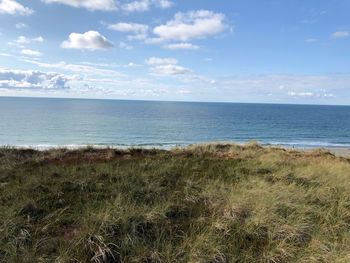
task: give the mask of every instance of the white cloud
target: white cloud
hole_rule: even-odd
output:
[[[15,45],[21,47],[22,47],[29,44],[34,43],[43,43],[45,41],[43,37],[40,36],[35,38],[28,38],[24,36],[19,36],[17,39],[12,42],[7,43],[11,45]]]
[[[135,97],[144,95],[149,96],[158,96],[167,91],[164,89],[167,85],[155,83],[149,79],[141,78],[136,78],[134,77],[128,80],[119,80],[115,78],[87,78],[82,81],[87,84],[89,89],[85,91],[89,93],[95,92],[96,88],[100,90],[101,94],[111,94],[119,96],[130,96]],[[82,89],[79,89],[79,93],[81,93]]]
[[[290,96],[297,97],[313,97],[314,95],[314,93],[312,92],[298,92],[290,91],[292,92],[288,92],[289,97]]]
[[[12,57],[14,56],[8,53],[0,53],[0,56],[8,57]]]
[[[37,42],[41,43],[45,41],[43,37],[39,36],[39,37],[31,39],[32,42]]]
[[[234,101],[253,101],[266,102],[266,95],[271,101],[288,102],[292,98],[301,100],[310,103],[329,101],[335,98],[340,99],[339,94],[342,94],[344,101],[349,97],[350,79],[350,74],[326,74],[324,75],[261,75],[239,76],[221,79],[217,79],[214,81],[209,78],[202,76],[187,75],[181,78],[183,82],[192,87],[201,87],[209,90],[216,87],[220,88],[221,93],[226,95],[226,99]],[[210,93],[214,98],[220,94]],[[219,100],[225,100],[224,96]]]
[[[194,45],[191,43],[173,43],[175,44],[170,44],[163,46],[165,48],[171,50],[196,50],[200,48],[199,46],[195,45]]]
[[[68,5],[77,8],[85,8],[89,10],[96,10],[107,11],[116,10],[117,8],[116,4],[114,0],[42,0],[42,2],[50,4],[51,3],[58,3]]]
[[[126,12],[144,12],[150,10],[150,9],[152,5],[163,9],[169,8],[174,5],[172,4],[174,3],[169,0],[137,0],[129,2],[128,2],[122,5],[121,4],[121,9],[125,11]]]
[[[185,89],[181,89],[176,92],[178,94],[185,95],[193,93],[189,90]]]
[[[129,45],[126,43],[121,41],[119,44],[119,47],[123,49],[130,50],[134,49],[133,48],[133,46]]]
[[[332,38],[345,38],[350,36],[350,32],[348,31],[337,31],[332,34]]]
[[[27,7],[26,7],[19,3],[13,0],[0,0],[0,14],[20,15],[31,15],[34,11],[31,9]]]
[[[168,64],[164,65],[160,65],[153,68],[152,67],[152,72],[157,75],[171,76],[174,75],[181,75],[185,74],[190,73],[190,70],[184,67],[172,64]]]
[[[159,7],[164,9],[169,8],[173,6],[173,2],[172,2],[168,0],[159,0],[154,2],[156,2],[156,5],[160,6]]]
[[[306,98],[308,97],[319,98],[321,97],[326,98],[330,97],[334,97],[336,96],[332,93],[326,93],[325,90],[322,89],[315,92],[309,92],[303,91],[305,92],[299,92],[291,91],[287,93],[289,95],[287,96],[296,97],[302,97]]]
[[[158,38],[148,38],[144,39],[144,42],[147,44],[161,44],[165,42],[164,39]]]
[[[226,26],[225,21],[225,15],[221,13],[215,13],[211,11],[203,10],[193,11],[186,13],[177,13],[173,20],[167,22],[166,24],[155,27],[153,31],[160,39],[168,40],[181,41],[187,41],[193,39],[204,38],[213,35],[217,34],[225,30]]]
[[[18,23],[15,25],[16,29],[23,29],[28,27],[27,24],[23,23]]]
[[[131,41],[134,40],[144,40],[146,41],[148,36],[147,33],[140,33],[142,34],[128,35],[127,39]]]
[[[112,24],[108,25],[108,27],[109,29],[121,32],[124,32],[138,34],[145,34],[148,30],[149,27],[147,25],[134,23],[115,23],[117,24]]]
[[[33,60],[24,60],[24,62],[30,63],[40,67],[43,68],[49,69],[53,69],[66,72],[78,74],[96,75],[103,76],[108,76],[119,77],[123,76],[123,74],[117,71],[113,70],[100,68],[101,67],[108,67],[111,65],[98,65],[91,63],[85,63],[84,65],[80,64],[74,64],[68,63],[63,61],[55,63],[49,63],[41,62]]]
[[[37,90],[62,90],[70,88],[68,82],[72,80],[72,77],[68,77],[62,74],[56,73],[49,73],[38,71],[25,71],[17,70],[1,69],[0,67],[0,89]]]
[[[307,38],[309,39],[305,39],[304,42],[309,43],[314,43],[318,41],[317,39],[313,38]]]
[[[143,66],[132,62],[130,62],[126,64],[122,64],[106,63],[97,63],[87,62],[83,62],[80,64],[87,65],[95,67],[99,67],[114,68],[125,68],[138,67]],[[95,68],[95,71],[97,71],[100,69]],[[122,76],[122,74],[118,72],[118,73],[121,76]],[[114,70],[113,72],[117,73]]]
[[[133,68],[141,66],[132,62],[130,62],[124,67]]]
[[[174,65],[178,63],[178,61],[174,58],[162,58],[154,57],[150,57],[150,58],[146,60],[146,64],[153,66],[156,65],[162,65],[169,64]]]
[[[323,104],[333,104],[335,103],[348,104],[350,93],[350,73],[338,74],[300,75],[285,74],[287,75],[252,75],[234,76],[214,79],[207,76],[199,75],[192,73],[177,76],[175,79],[183,84],[176,85],[185,88],[190,87],[197,100],[225,101],[248,102],[260,102],[283,103],[298,102],[314,104],[314,103]]]
[[[154,75],[170,76],[175,75],[181,75],[186,74],[191,72],[190,70],[184,67],[177,65],[178,63],[177,59],[173,58],[167,58],[151,57],[145,61],[147,65],[148,65],[152,66],[151,71]]]
[[[135,1],[127,3],[123,5],[122,4],[122,9],[127,12],[139,12],[148,11],[150,7],[150,1],[148,0],[137,0],[139,1]]]
[[[86,49],[90,50],[107,49],[112,47],[113,45],[112,43],[108,41],[105,37],[98,32],[94,31],[89,31],[82,34],[78,33],[71,33],[69,36],[68,40],[64,41],[61,45],[62,48],[71,49]]]
[[[42,56],[42,53],[36,50],[28,49],[23,49],[22,51],[21,49],[21,54],[27,56],[38,57]]]

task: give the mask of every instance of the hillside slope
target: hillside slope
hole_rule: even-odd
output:
[[[202,145],[169,151],[132,149],[124,151],[109,149],[53,150],[42,152],[31,150],[0,149],[0,262],[142,262],[146,263],[175,262],[221,263],[228,262],[350,262],[350,161],[320,150],[307,153],[282,149],[264,148],[254,143],[246,146],[226,145]]]

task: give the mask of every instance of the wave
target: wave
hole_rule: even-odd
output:
[[[107,149],[105,148],[120,149],[140,148],[151,149],[155,148],[164,149],[170,149],[178,147],[185,147],[191,144],[184,144],[164,143],[144,143],[140,144],[34,144],[12,145],[0,145],[0,147],[7,148],[29,149],[33,149],[41,151],[53,149],[64,149],[73,150],[86,148],[90,147],[98,149]]]
[[[34,144],[12,145],[0,145],[0,147],[18,148],[42,150],[59,149],[69,149],[71,150],[84,148],[91,147],[99,149],[111,148],[116,149],[142,148],[149,149],[155,148],[160,149],[171,149],[179,147],[186,147],[190,145],[196,144],[207,143],[223,143],[244,144],[249,141],[213,141],[211,142],[197,142],[179,143],[171,142],[157,143],[119,144],[103,144],[99,143],[87,144],[89,143],[83,144]],[[278,146],[290,148],[350,148],[350,143],[338,143],[319,141],[258,141],[257,142],[264,146]]]
[[[318,147],[333,148],[346,148],[350,147],[350,143],[335,143],[331,142],[313,141],[293,141],[289,142],[281,141],[273,141],[269,142],[261,142],[262,145],[281,146],[287,147],[304,148],[314,148]]]

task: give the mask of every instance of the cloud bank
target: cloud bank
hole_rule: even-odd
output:
[[[39,71],[25,71],[17,70],[1,69],[0,67],[0,89],[5,89],[28,90],[65,90],[70,88],[68,82],[72,80],[72,78],[59,73],[47,73]]]
[[[85,8],[92,11],[96,10],[107,11],[117,10],[117,7],[114,0],[43,0],[41,1],[48,4],[57,3],[62,4],[70,6],[77,8]]]
[[[124,11],[129,13],[134,12],[142,12],[150,10],[152,6],[164,9],[169,8],[174,4],[169,0],[144,0],[126,1],[121,3],[115,0],[40,0],[47,4],[54,4],[52,3],[62,4],[77,8],[85,8],[91,11],[114,11],[120,9]],[[6,0],[11,1],[13,0]]]

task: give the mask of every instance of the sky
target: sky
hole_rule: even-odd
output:
[[[77,98],[232,102],[319,104],[350,105],[350,0],[186,0],[0,0],[0,96],[60,97]]]

